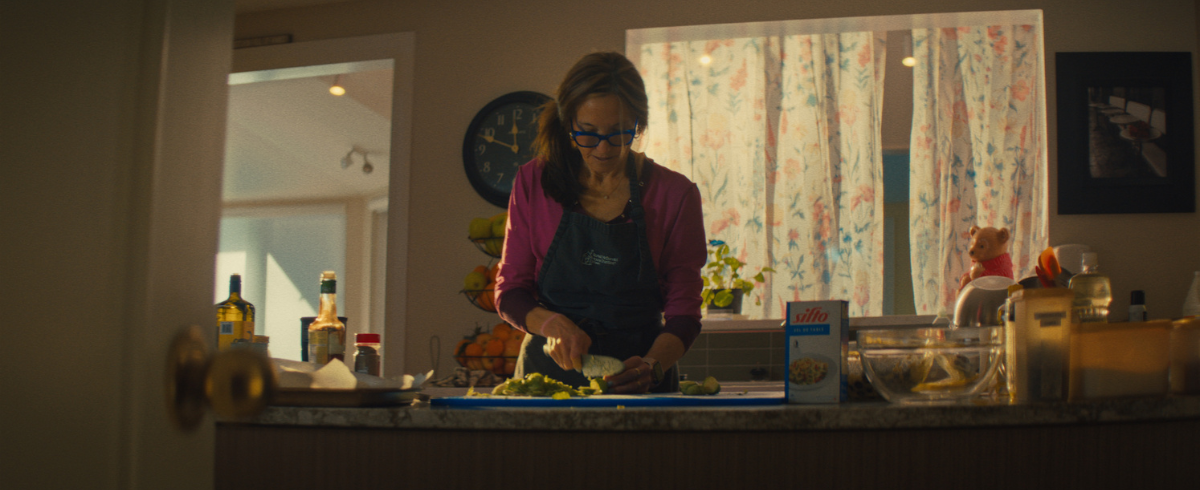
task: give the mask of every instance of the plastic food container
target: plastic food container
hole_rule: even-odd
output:
[[[1173,321],[1170,337],[1170,345],[1171,353],[1169,373],[1170,392],[1174,394],[1195,394],[1200,393],[1200,318],[1192,317]]]
[[[1171,362],[1171,342],[1172,322],[1168,320],[1145,322],[1119,323],[1081,323],[1072,325],[1069,399],[1074,400],[1134,396],[1165,396],[1169,388],[1169,370]]]
[[[1074,297],[1073,291],[1065,288],[1034,288],[1012,292],[1013,316],[1012,328],[1005,329],[1005,359],[1007,391],[1013,402],[1049,401],[1066,399],[1067,394],[1069,362],[1071,305]]]

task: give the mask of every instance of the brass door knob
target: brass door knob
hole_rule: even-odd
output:
[[[169,416],[178,427],[184,430],[194,430],[202,420],[207,407],[211,407],[218,416],[231,419],[247,419],[260,413],[268,404],[276,391],[277,381],[270,361],[264,353],[244,348],[234,348],[211,355],[208,345],[204,339],[204,330],[194,325],[181,330],[174,338],[168,354],[166,376],[166,403]]]

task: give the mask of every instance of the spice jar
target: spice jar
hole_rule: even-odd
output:
[[[380,336],[376,333],[357,333],[355,339],[355,344],[357,351],[355,355],[354,371],[375,376],[380,376],[381,359],[380,348]]]

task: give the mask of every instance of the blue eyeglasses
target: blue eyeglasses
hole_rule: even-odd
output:
[[[586,148],[593,148],[599,146],[601,141],[606,141],[612,146],[627,146],[631,145],[635,137],[638,124],[636,119],[634,129],[616,132],[606,135],[602,135],[593,132],[577,131],[570,132],[571,139],[579,146]]]

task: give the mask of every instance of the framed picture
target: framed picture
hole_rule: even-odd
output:
[[[1186,213],[1195,212],[1195,170],[1191,52],[1060,52],[1056,54],[1058,151],[1058,213],[1063,214]]]

